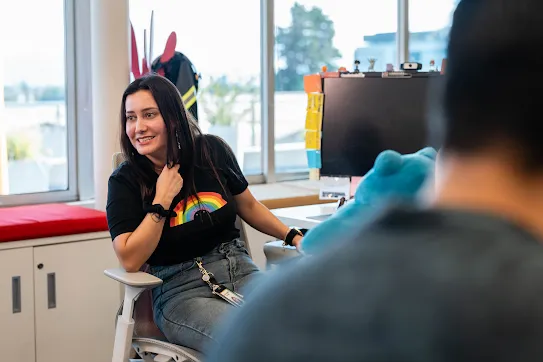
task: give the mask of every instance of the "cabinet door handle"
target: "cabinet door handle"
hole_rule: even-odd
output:
[[[21,313],[21,277],[19,276],[13,276],[12,279],[12,313]]]
[[[55,273],[48,273],[47,276],[47,284],[48,304],[48,309],[56,308],[56,284]]]

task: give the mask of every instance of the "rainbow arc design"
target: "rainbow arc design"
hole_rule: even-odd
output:
[[[206,211],[210,213],[218,210],[227,204],[223,197],[219,193],[213,192],[197,192],[198,198],[193,195],[187,198],[185,211],[183,214],[183,209],[185,204],[185,200],[181,200],[174,209],[177,215],[178,216],[170,218],[170,227],[175,227],[194,220],[196,213],[200,211]]]

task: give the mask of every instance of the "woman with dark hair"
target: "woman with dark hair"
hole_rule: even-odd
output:
[[[241,234],[235,225],[237,214],[253,228],[300,248],[302,235],[284,225],[264,206],[255,199],[230,147],[219,137],[203,134],[184,106],[180,94],[174,85],[164,77],[152,74],[138,79],[129,85],[122,97],[121,116],[121,147],[126,160],[111,174],[108,185],[107,217],[114,249],[122,266],[129,272],[136,272],[146,264],[150,273],[162,279],[164,284],[152,290],[154,315],[157,325],[170,342],[200,350],[213,338],[213,327],[237,300],[240,290],[260,273],[239,238]],[[228,289],[231,302],[212,292],[213,284]]]

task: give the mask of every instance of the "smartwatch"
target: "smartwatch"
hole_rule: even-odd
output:
[[[290,229],[286,236],[284,240],[284,245],[286,245],[293,246],[292,242],[296,235],[302,236],[302,238],[304,234],[299,229],[295,228],[290,228]]]

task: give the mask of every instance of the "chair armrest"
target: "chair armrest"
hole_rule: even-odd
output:
[[[109,277],[128,286],[141,288],[150,287],[160,285],[163,281],[159,278],[147,273],[139,271],[137,272],[127,272],[121,268],[117,268],[113,269],[108,269],[104,271],[104,274]]]

